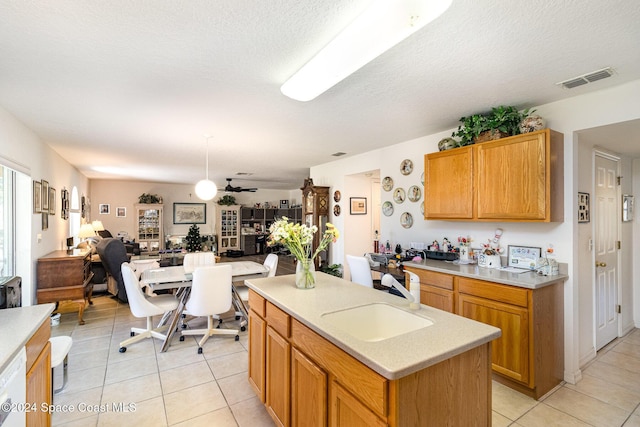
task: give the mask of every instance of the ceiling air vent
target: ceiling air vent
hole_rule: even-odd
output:
[[[566,89],[571,89],[585,84],[590,83],[606,78],[613,76],[613,69],[610,67],[608,67],[603,69],[595,71],[573,78],[560,82],[555,84],[561,86]]]
[[[341,152],[335,152],[337,153],[333,153],[332,156],[339,157],[344,155],[347,153]]]

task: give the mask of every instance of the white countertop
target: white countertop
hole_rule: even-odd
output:
[[[18,352],[27,342],[45,320],[49,322],[49,317],[55,308],[54,304],[49,303],[31,306],[5,309],[0,310],[0,343],[0,371],[4,370],[6,364],[8,364]]]
[[[339,278],[318,272],[316,287],[312,289],[297,289],[294,282],[295,275],[278,276],[271,278],[245,280],[244,284],[364,364],[388,379],[398,379],[447,359],[499,337],[502,332],[497,328],[423,305],[419,310],[410,310],[407,300],[388,293],[361,286]],[[431,320],[434,324],[428,327],[384,340],[375,342],[362,341],[350,335],[323,319],[322,314],[348,308],[369,304],[378,302],[387,303]]]
[[[408,261],[404,262],[404,266],[466,277],[476,279],[489,281],[503,284],[531,289],[537,289],[560,281],[564,281],[569,277],[565,274],[561,274],[554,276],[546,276],[537,274],[535,271],[529,271],[522,273],[514,273],[498,269],[480,267],[476,264],[456,264],[452,262],[446,261],[426,259],[419,262]],[[563,266],[561,263],[561,272]]]

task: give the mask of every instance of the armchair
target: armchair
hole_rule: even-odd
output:
[[[96,247],[102,263],[107,273],[115,282],[115,286],[108,286],[108,291],[115,295],[123,302],[128,302],[126,290],[122,276],[121,267],[122,263],[129,261],[129,257],[126,251],[124,243],[118,239],[114,238],[105,238],[100,241]]]

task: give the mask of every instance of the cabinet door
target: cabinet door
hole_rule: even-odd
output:
[[[387,426],[386,422],[377,417],[373,412],[352,395],[338,383],[332,380],[330,387],[330,426],[335,427],[382,427]]]
[[[249,315],[248,331],[249,337],[249,364],[248,368],[249,374],[249,382],[254,391],[262,403],[265,403],[265,350],[266,322],[261,318],[251,309]]]
[[[425,285],[421,285],[420,294],[420,301],[421,303],[447,312],[454,313],[455,307],[454,300],[454,292],[433,286]]]
[[[477,219],[538,220],[543,221],[549,217],[550,199],[550,163],[548,157],[549,143],[545,132],[538,132],[534,134],[526,134],[477,146]]]
[[[492,341],[492,367],[494,371],[525,384],[530,385],[529,352],[530,345],[529,334],[529,314],[526,308],[498,302],[465,294],[459,294],[458,305],[458,314],[471,319],[500,328],[503,336]]]
[[[51,365],[51,344],[47,342],[26,375],[26,385],[27,389],[26,398],[26,402],[37,404],[37,411],[26,412],[26,425],[29,427],[47,426],[51,425],[51,414],[47,411],[41,411],[41,404],[45,402],[48,406],[52,404],[52,388]]]
[[[289,418],[290,400],[290,345],[288,341],[277,333],[274,329],[268,326],[266,334],[266,409],[278,426],[290,426]]]
[[[425,155],[425,182],[424,219],[472,219],[474,214],[473,163],[473,157],[472,146]]]
[[[291,370],[291,393],[292,397],[291,406],[291,425],[303,427],[325,427],[327,422],[327,374],[302,353],[295,348],[292,349]]]

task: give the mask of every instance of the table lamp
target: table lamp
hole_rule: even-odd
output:
[[[82,224],[78,233],[78,238],[86,240],[91,237],[94,237],[96,233],[92,225],[90,224]]]

